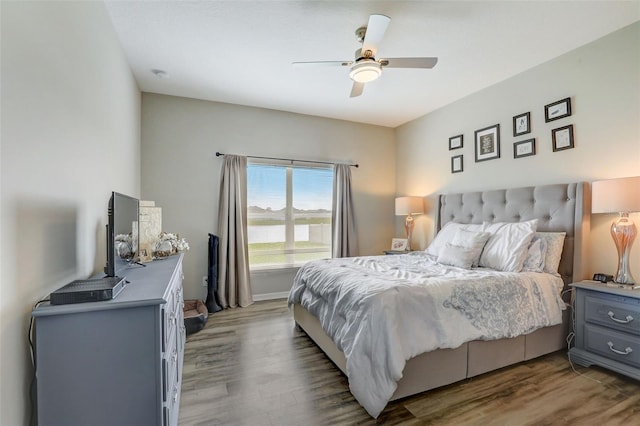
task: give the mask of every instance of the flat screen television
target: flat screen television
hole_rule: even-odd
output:
[[[107,259],[104,271],[107,277],[125,277],[126,269],[139,260],[138,244],[139,230],[139,199],[116,192],[112,192],[108,207],[107,242]]]

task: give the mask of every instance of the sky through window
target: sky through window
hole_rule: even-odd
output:
[[[248,205],[259,207],[263,209],[279,210],[286,207],[286,167],[278,166],[249,164],[247,170]],[[331,210],[333,178],[333,170],[329,168],[311,168],[293,167],[293,208],[304,210],[316,210],[320,209]]]

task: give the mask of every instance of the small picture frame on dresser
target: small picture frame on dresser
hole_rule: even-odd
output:
[[[392,239],[391,250],[394,251],[406,251],[407,249],[408,243],[408,239],[398,238],[394,238]]]

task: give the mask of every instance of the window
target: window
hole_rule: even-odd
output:
[[[298,266],[310,260],[331,257],[331,212],[332,206],[333,168],[301,167],[254,163],[250,163],[247,167],[248,227],[249,262],[251,269]]]

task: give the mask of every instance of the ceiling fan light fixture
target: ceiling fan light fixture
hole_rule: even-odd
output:
[[[350,71],[349,75],[352,80],[359,83],[365,83],[370,82],[376,80],[380,76],[382,71],[381,66],[379,63],[373,60],[366,60],[357,63],[353,65]]]

